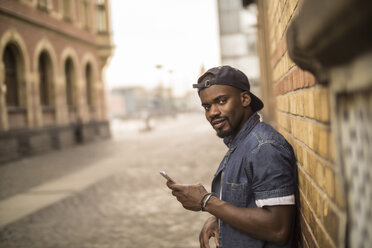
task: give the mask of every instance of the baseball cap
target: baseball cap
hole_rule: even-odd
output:
[[[256,96],[250,92],[250,86],[249,81],[247,77],[244,73],[237,69],[230,66],[224,65],[226,66],[221,66],[212,68],[207,71],[198,79],[197,84],[193,84],[193,88],[197,88],[198,92],[213,85],[228,85],[240,89],[244,91],[248,91],[251,97],[251,103],[250,105],[254,113],[260,110],[264,107],[263,102]]]

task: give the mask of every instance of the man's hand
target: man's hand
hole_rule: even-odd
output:
[[[194,185],[182,185],[173,183],[169,181],[167,181],[167,185],[172,191],[172,193],[183,206],[185,209],[193,211],[200,211],[201,209],[200,203],[202,196],[206,193],[207,193],[206,189],[200,184]]]
[[[200,248],[210,248],[209,243],[209,239],[212,237],[214,237],[215,242],[216,246],[219,246],[219,227],[217,219],[215,216],[210,216],[212,217],[208,218],[203,227],[201,231],[199,236]]]

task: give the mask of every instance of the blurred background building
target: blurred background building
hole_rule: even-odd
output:
[[[111,89],[109,98],[110,114],[110,118],[118,118],[123,119],[134,118],[139,119],[137,118],[157,117],[175,114],[176,107],[174,98],[172,94],[172,89],[159,86],[154,89],[150,90],[144,88],[139,86],[137,87],[132,87],[130,86],[126,87],[116,87]]]
[[[260,96],[259,75],[259,65],[257,51],[257,9],[255,4],[248,5],[247,7],[244,7],[241,0],[218,0],[217,3],[218,11],[220,44],[221,62],[222,65],[229,65],[238,68],[248,76],[251,86],[251,90],[258,96]]]
[[[106,113],[103,72],[113,51],[111,40],[109,0],[1,0],[0,5],[0,156],[0,162],[8,161],[22,156],[60,148],[95,139],[110,136]]]

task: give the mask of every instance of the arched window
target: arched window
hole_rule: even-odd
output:
[[[72,58],[68,58],[65,63],[65,71],[66,89],[66,94],[67,104],[69,107],[73,107],[74,106],[73,93],[73,89],[75,73],[72,60],[70,59]]]
[[[93,103],[92,90],[92,72],[91,65],[88,63],[86,66],[85,70],[86,88],[87,103],[89,107],[92,107]]]
[[[7,106],[20,106],[18,90],[19,86],[18,74],[17,69],[18,69],[17,62],[16,49],[13,44],[9,44],[5,49],[3,56],[3,61],[5,69],[5,74],[6,96],[6,102]]]
[[[50,106],[51,104],[51,98],[50,94],[51,82],[50,83],[51,77],[51,70],[50,65],[51,67],[51,61],[47,53],[46,52],[42,52],[39,57],[39,82],[40,98],[40,102],[42,106]]]

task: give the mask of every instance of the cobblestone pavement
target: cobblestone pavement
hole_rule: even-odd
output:
[[[29,157],[10,163],[0,165],[0,200],[22,192],[32,187],[47,181],[55,179],[68,174],[73,173],[90,165],[94,162],[103,160],[114,152],[110,149],[113,145],[111,140],[104,140],[96,143],[81,145],[33,157]]]
[[[56,161],[56,170],[52,165],[48,167],[33,162],[40,162],[40,157],[27,159],[27,165],[18,167],[30,173],[27,177],[37,177],[36,183],[31,179],[26,183],[21,181],[8,183],[8,187],[17,184],[27,184],[14,190],[13,194],[48,179],[75,172],[71,165],[65,170],[59,161],[63,160],[65,164],[75,164],[80,168],[89,166],[90,161],[103,161],[109,157],[120,166],[121,170],[115,171],[108,177],[73,195],[0,229],[0,247],[34,248],[38,247],[49,248],[72,248],[117,247],[140,248],[145,247],[184,248],[199,247],[198,236],[204,220],[209,217],[207,213],[185,211],[165,187],[165,180],[159,174],[159,170],[164,170],[179,183],[203,183],[209,191],[211,180],[220,160],[226,151],[222,141],[217,137],[202,115],[197,114],[179,115],[176,119],[168,119],[155,123],[155,129],[150,132],[137,132],[138,128],[132,123],[113,123],[114,137],[110,140],[42,156],[45,161]],[[13,180],[17,179],[16,173],[7,167],[4,171],[12,176]],[[1,174],[0,180],[8,176]],[[20,181],[25,176],[18,176]]]

